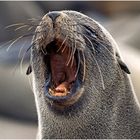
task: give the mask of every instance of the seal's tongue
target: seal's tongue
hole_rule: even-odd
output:
[[[68,65],[68,59],[70,59],[70,56],[68,56],[68,52],[69,52],[67,48],[64,52],[59,51],[61,52],[58,53],[57,51],[52,51],[50,55],[50,62],[52,78],[52,81],[54,85],[54,89],[51,89],[49,90],[51,95],[56,96],[66,96],[69,92],[71,88],[72,84],[75,81],[76,77],[75,79],[76,69],[76,61],[73,55],[73,62],[71,61]]]

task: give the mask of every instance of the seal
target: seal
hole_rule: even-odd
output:
[[[116,43],[112,37],[99,23],[85,15],[75,11],[54,11],[46,14],[42,19],[40,23],[37,27],[33,39],[33,46],[31,49],[31,64],[27,70],[27,74],[33,73],[33,87],[38,115],[39,133],[39,138],[43,139],[52,138],[75,139],[80,138],[89,139],[93,138],[104,139],[108,139],[110,138],[115,139],[140,138],[140,110],[139,105],[132,87],[131,81],[128,75],[130,72],[120,55],[119,50]]]

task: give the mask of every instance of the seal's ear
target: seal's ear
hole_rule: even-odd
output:
[[[26,75],[29,75],[32,71],[32,67],[33,66],[29,65],[26,72]]]
[[[124,62],[117,56],[117,60],[119,65],[122,70],[123,70],[128,74],[130,74],[130,72],[128,68]]]

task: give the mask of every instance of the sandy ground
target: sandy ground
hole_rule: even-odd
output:
[[[35,139],[36,137],[37,129],[37,125],[31,123],[27,123],[14,120],[8,118],[0,117],[0,139],[22,139],[20,138],[25,139]]]

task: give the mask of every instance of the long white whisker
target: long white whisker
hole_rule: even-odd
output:
[[[83,34],[84,37],[88,40],[92,47],[93,51],[94,53],[95,51],[95,49],[93,44],[89,38],[87,37],[85,37],[87,36]]]
[[[12,42],[8,47],[6,50],[9,51],[9,50],[13,45],[14,44],[22,38],[24,37],[22,36],[19,37]]]
[[[41,46],[41,50],[45,56],[46,54],[47,56],[47,50],[46,53],[42,47]]]
[[[83,64],[84,62],[83,67],[83,77],[82,81],[86,80],[85,79],[86,69],[86,62],[84,53],[82,51],[83,59]]]
[[[27,31],[29,31],[34,27],[32,26],[28,28]]]
[[[60,51],[63,46],[63,45],[66,41],[68,36],[66,36],[61,45],[57,51],[58,53]]]
[[[72,48],[68,50],[71,50],[71,53],[67,63],[65,64],[68,66],[72,58],[73,47],[70,47]]]
[[[9,43],[15,39],[12,39],[8,41],[1,45],[0,44],[0,48],[4,47],[5,46]]]
[[[24,25],[22,26],[21,26],[15,29],[16,32],[18,30],[26,27],[30,25]]]
[[[72,57],[73,55],[71,63],[71,68],[73,65],[74,57],[76,49],[76,41],[74,39],[74,49],[72,53]]]
[[[23,69],[22,71],[23,65],[23,61],[26,54],[26,52],[25,52],[22,57],[20,63],[20,71],[22,75],[23,73]]]
[[[80,65],[80,57],[79,50],[77,50],[78,56],[78,60],[77,64],[78,62],[77,66],[77,70],[75,74],[75,78],[76,78],[79,71]]]
[[[22,25],[26,24],[24,23],[15,23],[17,24],[12,24],[5,27],[5,29],[7,29],[11,27]]]
[[[27,40],[26,40],[21,47],[18,54],[18,58],[20,58],[21,54],[22,51],[24,47],[27,42]]]
[[[94,59],[98,69],[100,74],[101,81],[103,89],[105,89],[105,86],[104,81],[100,67],[98,64],[98,63],[95,57],[92,55],[93,59]]]

